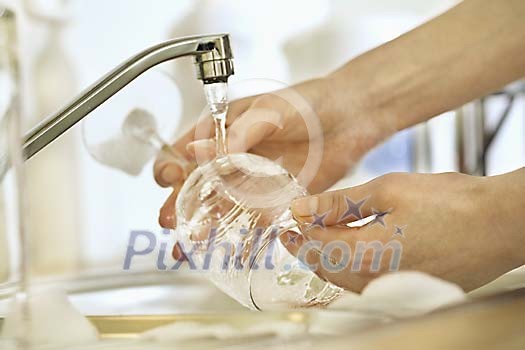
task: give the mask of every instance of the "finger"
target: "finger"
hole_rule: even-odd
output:
[[[153,175],[157,183],[163,187],[174,186],[178,182],[184,179],[191,171],[195,166],[194,160],[186,149],[187,145],[195,140],[206,139],[213,136],[213,121],[208,118],[200,120],[192,129],[187,132],[171,146],[171,150],[163,150],[158,156],[153,167]]]
[[[363,275],[376,275],[388,271],[398,270],[401,262],[401,258],[403,238],[399,236],[394,235],[395,229],[390,218],[385,218],[385,225],[374,222],[358,228],[350,228],[343,226],[334,226],[323,229],[317,227],[304,229],[304,227],[300,228],[306,239],[321,242],[322,252],[340,263],[343,251],[347,252],[349,257],[345,263],[345,269],[349,270],[353,273],[359,273]]]
[[[386,201],[383,200],[381,189],[372,181],[362,185],[350,188],[339,190],[326,192],[315,195],[299,198],[293,201],[291,207],[294,218],[301,223],[313,223],[318,225],[331,226],[340,224],[344,224],[365,218],[375,214],[387,212],[391,209]]]
[[[213,138],[215,135],[215,123],[213,118],[210,113],[209,109],[205,108],[198,118],[198,121],[196,125],[192,130],[191,140],[181,140],[181,146],[185,147],[187,143],[197,140]],[[226,120],[226,125],[227,127],[233,123],[244,111],[248,109],[251,104],[254,97],[249,97],[234,101],[229,104]],[[184,141],[188,141],[185,144]]]
[[[186,255],[185,255],[183,250],[178,242],[174,244],[172,251],[172,257],[177,261],[186,261],[187,259]]]
[[[289,231],[282,235],[281,241],[288,251],[295,256],[310,270],[323,280],[328,281],[338,286],[357,292],[361,291],[364,287],[367,281],[359,275],[348,273],[345,269],[347,264],[350,264],[350,256],[345,256],[350,250],[343,249],[334,249],[327,252],[323,251],[327,243],[307,239],[304,235]]]
[[[332,264],[341,259],[342,254],[346,251],[342,249],[337,251],[335,250],[325,257],[323,257],[323,247],[327,244],[325,243],[333,241],[330,238],[325,241],[310,239],[304,235],[292,231],[288,231],[280,237],[282,243],[292,255],[296,256],[297,258],[314,272],[320,275],[326,276],[330,269],[328,264]],[[327,261],[322,261],[323,258]]]
[[[304,238],[301,234],[293,231],[287,231],[285,232],[279,236],[279,238],[281,242],[288,250],[288,251],[294,255],[296,255],[297,250],[298,246],[302,245],[303,243],[302,241]]]
[[[303,224],[298,226],[301,232],[307,239],[321,242],[323,246],[335,241],[343,241],[349,244],[350,248],[356,245],[357,242],[366,242],[378,240],[382,241],[388,241],[392,236],[393,231],[390,223],[390,219],[387,214],[383,219],[384,225],[378,222],[371,222],[361,227],[348,227],[344,225],[332,226],[324,228],[314,226],[310,224]]]
[[[184,171],[179,162],[172,160],[168,159],[164,156],[159,158],[155,163],[153,168],[154,176],[155,181],[162,187],[167,187],[172,186],[184,178]]]
[[[282,129],[282,115],[274,110],[263,108],[251,108],[246,111],[235,120],[228,130],[228,149],[230,153],[246,152],[273,134],[278,129]]]
[[[251,96],[235,100],[229,104],[227,116],[226,121],[226,125],[227,127],[234,123],[237,119],[240,116],[247,110],[248,110],[253,103],[258,97],[257,95],[255,96]]]
[[[216,144],[214,140],[206,139],[194,141],[188,144],[186,148],[188,153],[196,160],[197,164],[202,164],[206,162],[215,158],[216,156]]]
[[[214,121],[206,108],[200,115],[196,124],[173,144],[172,149],[185,160],[190,161],[190,166],[186,169],[170,157],[169,152],[161,152],[158,157],[154,165],[154,176],[155,180],[160,186],[165,187],[173,186],[187,175],[196,166],[193,162],[195,154],[188,152],[187,145],[197,140],[208,139],[213,138],[215,134]],[[250,106],[255,97],[249,97],[234,101],[230,104],[226,124],[229,125]]]
[[[280,235],[279,238],[284,247],[294,256],[298,257],[302,247],[303,247],[308,240],[302,234],[292,231],[287,231]],[[306,259],[308,263],[315,263],[315,259]]]
[[[191,170],[195,166],[193,161],[186,150],[186,145],[194,140],[195,128],[193,128],[183,135],[171,148],[172,151],[164,150],[160,152],[155,162],[153,169],[155,181],[162,187],[174,186],[186,176]]]
[[[188,161],[188,157],[179,152],[175,147],[167,145],[163,145],[154,166],[154,172],[155,180],[163,187],[173,186],[182,180],[185,180],[190,173],[196,168],[196,162],[192,161]]]
[[[185,138],[181,139],[180,146],[185,148],[188,143],[193,141],[207,139],[211,139],[215,137],[216,128],[215,127],[215,121],[207,107],[200,115],[196,124]],[[234,101],[229,104],[226,119],[226,127],[228,127],[245,111],[250,107],[252,97]]]
[[[292,244],[283,242],[286,248],[304,264],[322,279],[353,292],[360,292],[371,280],[388,270],[395,253],[396,247],[385,240],[384,228],[376,226],[367,226],[366,229],[354,229],[343,227],[331,227],[325,230],[317,229],[310,232],[310,237],[295,238]],[[383,240],[384,244],[377,248],[377,242]],[[312,242],[316,243],[308,247]]]
[[[158,220],[161,227],[171,229],[175,228],[176,224],[176,220],[175,205],[178,193],[179,193],[181,184],[173,188],[174,189],[163,205],[159,212],[159,216]]]

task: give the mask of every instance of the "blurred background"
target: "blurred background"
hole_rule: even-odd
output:
[[[236,73],[231,79],[232,86],[247,79],[264,78],[289,84],[328,73],[353,57],[409,30],[454,5],[454,0],[369,0],[248,1],[220,0],[154,0],[2,0],[3,4],[15,10],[18,20],[19,63],[21,72],[22,128],[26,131],[127,58],[149,46],[167,39],[186,35],[225,32],[231,33]],[[29,200],[32,272],[37,276],[93,274],[121,271],[131,230],[147,230],[158,235],[159,241],[166,240],[157,223],[157,212],[170,191],[159,188],[152,179],[152,161],[135,177],[105,166],[93,158],[89,145],[93,147],[107,139],[117,128],[115,121],[136,107],[148,109],[157,117],[163,137],[172,140],[194,122],[205,106],[201,84],[194,76],[192,64],[185,60],[164,64],[147,73],[105,104],[27,163],[27,193]],[[414,171],[429,172],[460,171],[481,175],[490,175],[509,171],[525,165],[525,103],[522,84],[517,83],[505,90],[438,117],[426,124],[404,131],[370,153],[350,175],[336,186],[356,184],[390,171]],[[156,270],[156,253],[133,261],[133,270]]]

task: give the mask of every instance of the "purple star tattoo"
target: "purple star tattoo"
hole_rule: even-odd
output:
[[[345,196],[346,206],[347,204],[347,209],[345,213],[343,214],[339,220],[339,222],[343,222],[344,221],[352,216],[359,220],[363,218],[362,216],[361,209],[362,205],[366,202],[367,198],[364,199],[356,203],[352,201],[349,197]]]
[[[384,221],[385,216],[389,214],[389,211],[384,212],[380,212],[373,208],[372,209],[372,214],[377,216],[370,222],[371,225],[375,224],[379,224],[383,226],[384,227],[386,227],[386,225]]]
[[[310,226],[312,228],[316,226],[317,226],[324,229],[325,228],[326,228],[325,220],[328,215],[331,212],[329,211],[328,211],[321,215],[320,215],[313,213],[314,219]]]
[[[400,227],[396,225],[394,225],[395,229],[393,236],[398,236],[405,237],[404,234],[404,230],[407,226],[407,225]]]

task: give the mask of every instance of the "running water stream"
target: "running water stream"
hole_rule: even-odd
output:
[[[204,84],[204,90],[208,105],[215,123],[215,130],[216,152],[217,157],[221,157],[227,155],[226,132],[226,119],[228,108],[227,83],[223,82],[218,82],[220,83]]]

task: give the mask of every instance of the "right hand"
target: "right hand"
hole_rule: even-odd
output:
[[[304,82],[276,92],[239,99],[230,104],[227,119],[227,135],[228,153],[249,152],[273,159],[280,158],[281,165],[293,174],[297,176],[306,161],[309,150],[321,157],[319,169],[307,169],[316,172],[309,183],[303,183],[311,193],[317,193],[328,188],[345,175],[348,170],[361,156],[378,143],[386,136],[373,117],[365,109],[355,96],[348,92],[337,91],[329,77]],[[174,143],[173,148],[194,163],[195,159],[210,158],[214,153],[213,130],[211,117],[207,117]],[[173,188],[173,192],[160,210],[159,222],[162,227],[171,229],[175,227],[175,203],[176,197],[184,180],[180,167],[167,159],[158,159],[154,167],[155,178],[159,185]],[[317,137],[311,138],[302,113],[288,102],[289,96],[299,94],[316,114],[321,128]],[[195,135],[199,127],[211,131],[205,135]],[[299,181],[305,180],[299,177]]]

